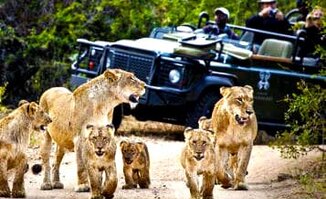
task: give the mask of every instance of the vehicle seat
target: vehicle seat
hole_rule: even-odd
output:
[[[291,42],[282,40],[272,39],[265,39],[258,51],[258,55],[262,55],[275,57],[290,58],[291,58],[293,49],[293,45]]]

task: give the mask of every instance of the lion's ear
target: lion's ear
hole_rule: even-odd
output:
[[[121,74],[119,69],[107,69],[104,73],[104,77],[110,81],[110,82],[114,82],[119,80],[121,78]]]
[[[204,125],[206,120],[207,120],[207,117],[205,116],[201,116],[198,121],[198,125],[200,129],[204,129]]]
[[[120,142],[120,148],[122,149],[124,146],[125,145],[127,144],[127,141],[124,140]]]
[[[26,100],[23,99],[19,101],[18,106],[19,107],[25,104],[30,103]]]
[[[191,127],[187,127],[184,131],[184,136],[186,140],[189,139],[190,135],[190,133],[193,129]]]
[[[88,138],[90,134],[94,127],[95,126],[91,124],[87,124],[86,126],[86,130],[85,128],[83,135],[85,138]]]
[[[145,146],[146,145],[142,142],[138,142],[137,141],[136,146],[138,150],[139,151],[143,151]]]
[[[229,87],[225,87],[223,85],[220,89],[220,92],[223,97],[228,95],[228,94],[230,91],[229,92],[230,88]]]
[[[34,102],[32,102],[28,104],[26,108],[26,112],[29,117],[33,117],[38,108],[38,104]],[[23,103],[26,104],[28,103]]]
[[[107,124],[106,127],[109,134],[110,135],[113,137],[114,136],[115,128],[113,124]]]
[[[252,95],[253,94],[253,90],[252,86],[248,85],[246,85],[243,87],[249,89],[249,91]]]

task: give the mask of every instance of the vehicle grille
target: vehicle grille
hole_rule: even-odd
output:
[[[174,87],[176,86],[171,83],[170,84],[169,78],[169,74],[170,70],[175,68],[171,62],[165,62],[161,61],[160,64],[159,68],[158,66],[158,70],[157,75],[158,73],[157,81],[157,85],[160,86],[170,86]]]
[[[144,54],[133,52],[122,50],[113,50],[115,51],[111,51],[111,67],[114,68],[119,68],[127,71],[132,72],[141,80],[147,83],[148,84],[149,83],[151,71],[154,64],[155,58],[155,56],[153,55]]]

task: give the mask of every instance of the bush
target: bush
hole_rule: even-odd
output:
[[[285,114],[285,120],[291,127],[283,132],[279,132],[276,136],[276,140],[272,142],[272,147],[280,149],[282,157],[289,158],[297,158],[302,155],[306,155],[310,151],[316,149],[324,151],[318,144],[323,143],[324,145],[326,137],[325,126],[326,122],[325,118],[326,114],[326,90],[319,85],[310,85],[303,81],[298,83],[298,88],[301,92],[301,94],[292,94],[292,96],[288,96],[285,100],[289,105],[289,109]],[[321,73],[325,73],[325,71]]]

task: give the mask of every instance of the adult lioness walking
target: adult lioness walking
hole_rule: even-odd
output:
[[[217,165],[217,178],[221,183],[223,188],[228,188],[232,186],[237,190],[247,190],[248,188],[245,182],[245,177],[254,140],[257,134],[257,121],[253,107],[253,88],[247,85],[243,87],[221,87],[220,92],[222,94],[222,98],[216,103],[212,115],[211,124],[216,137],[216,148],[215,146]],[[225,167],[228,163],[229,165]]]
[[[44,171],[44,178],[41,187],[42,190],[49,190],[54,188],[58,189],[62,189],[63,185],[60,181],[59,170],[61,162],[66,150],[74,150],[74,138],[80,134],[81,130],[85,130],[87,124],[107,124],[112,122],[112,115],[114,107],[122,103],[129,103],[133,104],[137,103],[140,96],[144,94],[145,90],[145,83],[138,79],[134,74],[118,69],[108,69],[103,74],[80,86],[73,92],[63,87],[59,87],[51,88],[43,93],[40,99],[40,106],[44,108],[49,114],[53,121],[44,136],[44,141],[41,146],[41,154]],[[52,138],[55,142],[56,146],[55,159],[52,172],[53,171],[52,184],[50,180],[50,165],[49,160],[51,149]],[[78,175],[78,186],[75,191],[89,191],[88,182],[82,179],[80,171],[80,167],[77,163]]]

